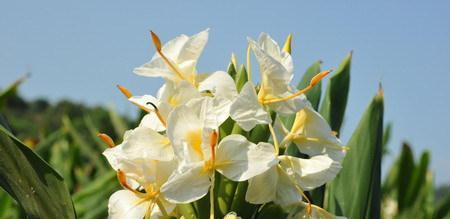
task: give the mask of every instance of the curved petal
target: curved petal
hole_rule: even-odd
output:
[[[209,34],[209,29],[200,32],[190,37],[189,38],[184,44],[177,58],[177,61],[181,63],[182,62],[188,60],[198,60],[208,40]]]
[[[179,80],[178,76],[168,69],[166,64],[163,59],[155,55],[153,59],[149,62],[142,65],[142,66],[137,67],[132,71],[136,74],[141,76],[150,77],[161,77],[167,80],[174,81],[175,81]]]
[[[142,109],[148,112],[149,111],[154,111],[155,109],[156,108],[152,105],[153,103],[156,107],[159,103],[159,100],[154,97],[150,95],[144,95],[142,96],[133,96],[128,99],[128,100]]]
[[[200,120],[203,121],[203,127],[217,130],[222,123],[229,117],[230,111],[231,101],[225,98],[220,96],[214,97],[204,97],[191,100],[186,105],[199,115]]]
[[[147,210],[151,202],[145,201],[138,205],[135,204],[140,202],[140,197],[136,196],[133,192],[126,190],[119,190],[112,194],[109,199],[108,208],[108,219],[120,219],[124,218],[137,219],[141,219],[144,217]]]
[[[341,167],[340,163],[333,160],[326,156],[315,156],[309,159],[303,159],[290,156],[280,156],[280,165],[286,172],[291,173],[294,178],[301,188],[306,191],[311,190],[324,184],[330,181],[335,178]]]
[[[251,82],[247,82],[243,87],[240,94],[236,99],[231,105],[230,110],[230,117],[239,124],[240,127],[246,131],[248,131],[255,127],[258,124],[269,124],[271,121],[269,114],[264,110],[258,101],[257,95],[253,85]]]
[[[181,167],[171,175],[166,183],[162,186],[161,191],[165,196],[168,201],[175,203],[187,203],[195,201],[201,198],[207,194],[211,183],[209,178],[211,173],[203,171],[203,162],[195,162],[197,163],[188,164]]]
[[[265,172],[254,177],[249,179],[248,186],[245,198],[246,201],[253,204],[262,204],[267,203],[274,200],[276,196],[277,187],[278,181],[278,176],[277,165],[275,165]]]
[[[300,151],[311,156],[326,154],[334,160],[339,161],[343,159],[345,155],[345,151],[343,145],[339,139],[334,135],[330,127],[324,118],[320,114],[310,107],[306,107],[298,112],[295,119],[291,132],[295,136],[297,136],[294,141],[299,148]]]
[[[298,202],[302,200],[302,197],[299,190],[295,186],[295,178],[292,178],[291,173],[287,172],[283,169],[282,169],[280,165],[277,165],[278,176],[279,178],[277,186],[277,192],[276,197],[274,201],[274,203],[284,206],[290,205]]]
[[[290,115],[294,114],[309,105],[309,103],[305,95],[302,94],[298,96],[286,101],[274,103],[269,104],[269,107],[278,113],[284,115]],[[290,95],[292,93],[289,93],[285,94],[279,96],[281,97],[285,97]]]
[[[279,61],[285,67],[287,71],[292,73],[293,71],[293,62],[290,54],[280,50],[280,48],[276,41],[271,38],[267,33],[262,33],[259,38],[258,42],[261,48],[268,54],[272,57]]]
[[[250,142],[244,137],[241,135],[234,134],[228,136],[221,140],[216,150],[216,170],[228,178],[235,181],[244,181],[268,170],[272,166],[276,164],[276,159],[274,147],[270,144],[262,142],[258,143],[257,145]]]

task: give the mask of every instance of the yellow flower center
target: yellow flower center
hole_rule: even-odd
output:
[[[202,130],[200,129],[195,129],[197,130],[192,130],[187,133],[186,139],[188,144],[197,154],[202,160],[204,156],[203,153],[201,146],[202,142]]]

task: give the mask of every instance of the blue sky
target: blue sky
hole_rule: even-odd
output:
[[[350,50],[354,51],[349,102],[342,138],[347,139],[356,125],[366,106],[376,92],[379,80],[384,84],[386,100],[385,119],[394,123],[391,150],[398,153],[401,141],[406,139],[414,146],[416,154],[425,149],[432,150],[432,165],[438,183],[450,183],[449,134],[450,52],[450,1],[372,1],[368,2],[332,1],[288,1],[273,3],[266,1],[191,1],[73,1],[69,2],[53,1],[1,1],[0,6],[0,88],[5,86],[31,69],[32,76],[21,88],[22,94],[28,98],[45,97],[55,100],[68,97],[91,104],[113,104],[123,113],[133,114],[135,108],[127,103],[114,86],[119,83],[139,94],[154,93],[162,81],[133,75],[132,69],[148,60],[155,53],[148,35],[149,30],[155,30],[164,41],[183,33],[191,35],[210,26],[210,39],[198,67],[201,72],[220,70],[225,70],[231,52],[235,52],[241,64],[244,59],[247,35],[255,38],[262,32],[267,32],[279,41],[283,41],[288,33],[294,33],[293,51],[297,81],[308,65],[319,59],[324,62],[323,68],[336,68],[341,60]],[[386,159],[391,163],[393,155]]]

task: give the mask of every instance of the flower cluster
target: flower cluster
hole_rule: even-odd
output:
[[[215,180],[218,174],[232,181],[248,181],[248,187],[244,199],[251,204],[262,204],[270,202],[283,206],[302,203],[305,207],[304,212],[296,216],[311,217],[333,216],[320,208],[311,204],[304,192],[318,187],[333,179],[341,168],[341,162],[345,154],[345,148],[324,119],[311,106],[304,94],[314,86],[331,71],[320,72],[311,80],[310,85],[300,90],[295,89],[291,84],[294,69],[290,49],[290,39],[282,49],[269,35],[262,33],[258,41],[249,39],[249,54],[252,50],[259,64],[261,80],[258,85],[254,85],[251,79],[250,62],[248,61],[246,83],[237,87],[236,79],[226,72],[220,71],[208,74],[197,72],[197,62],[208,40],[208,29],[192,36],[181,35],[163,45],[156,34],[150,33],[157,52],[150,61],[134,70],[136,74],[147,77],[161,77],[166,81],[155,97],[150,95],[135,96],[124,87],[118,86],[128,100],[146,112],[138,127],[125,133],[123,142],[116,146],[106,134],[98,135],[111,146],[103,153],[117,174],[123,189],[114,193],[109,200],[109,218],[157,218],[177,215],[174,210],[177,204],[195,202],[210,193],[211,217],[214,218],[214,190]],[[266,127],[270,136],[267,141],[258,141],[249,137],[248,133],[260,126]],[[308,158],[298,158],[284,153],[286,147],[292,144],[296,145],[301,153],[305,154]],[[279,117],[295,115],[295,120],[291,128],[286,128]],[[232,133],[220,132],[223,123],[230,123],[237,127]],[[237,216],[233,212],[227,216]]]

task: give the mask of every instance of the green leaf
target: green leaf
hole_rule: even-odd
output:
[[[29,218],[47,218],[51,219],[58,218],[76,218],[76,216],[69,192],[62,177],[52,168],[29,148],[14,136],[0,124],[0,151],[3,155],[0,161],[0,186],[4,188],[21,206],[25,211]]]
[[[398,207],[399,211],[401,211],[407,208],[410,201],[406,199],[408,188],[412,179],[413,173],[415,169],[415,167],[413,153],[409,144],[405,143],[403,143],[402,150],[402,152],[399,159],[399,168],[397,185],[398,189],[398,196],[397,194],[398,202]]]
[[[350,67],[351,63],[352,53],[350,52],[344,59],[336,71],[330,79],[327,88],[325,96],[320,109],[320,114],[327,120],[331,127],[333,131],[339,132],[342,124],[345,112],[348,96],[350,81]]]
[[[230,63],[228,66],[227,72],[235,81],[236,79],[236,77],[237,73],[236,68],[233,63]]]
[[[349,218],[380,218],[380,199],[381,161],[381,157],[383,125],[383,100],[382,91],[375,96],[365,112],[357,127],[347,145],[349,150],[342,164],[343,167],[335,180],[330,183],[327,190],[327,202],[325,206],[329,211],[337,215],[343,215]]]
[[[447,197],[440,201],[437,205],[432,217],[434,219],[440,219],[445,217],[449,215],[450,215],[450,195],[447,195]]]
[[[306,87],[310,84],[311,79],[320,72],[320,67],[322,62],[320,60],[315,62],[306,70],[306,71],[303,75],[302,79],[300,81],[297,86],[298,89],[302,89]],[[316,86],[306,93],[307,98],[311,103],[314,109],[316,110],[318,109],[321,97],[322,83],[323,82],[319,81]]]
[[[428,151],[424,151],[426,152],[423,152],[419,163],[415,169],[409,169],[414,171],[412,174],[411,179],[409,182],[405,196],[406,205],[411,207],[416,199],[417,194],[419,194],[421,189],[425,188],[426,180],[426,176],[428,171],[428,167],[430,159],[430,154]]]
[[[390,140],[392,131],[392,123],[388,123],[384,129],[383,136],[383,155],[387,154],[389,153],[388,144]]]

